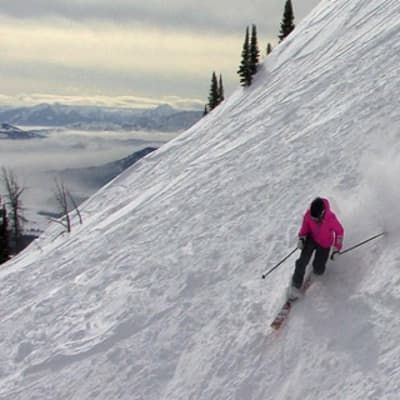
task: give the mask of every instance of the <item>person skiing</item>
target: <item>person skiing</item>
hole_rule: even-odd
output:
[[[344,228],[334,213],[331,211],[329,201],[325,198],[317,197],[312,202],[309,208],[304,215],[302,225],[298,234],[298,242],[297,246],[301,251],[300,257],[295,261],[295,269],[288,292],[288,300],[294,300],[300,296],[300,290],[302,286],[306,268],[314,252],[315,252],[313,263],[313,273],[317,275],[321,275],[325,272],[326,264],[330,254],[333,261],[336,258],[342,248],[344,233]]]

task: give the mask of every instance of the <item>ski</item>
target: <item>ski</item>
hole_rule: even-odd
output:
[[[287,300],[281,308],[274,319],[270,325],[271,327],[272,328],[276,330],[280,329],[282,325],[286,320],[288,316],[292,306],[292,303],[296,300]]]
[[[287,319],[289,314],[292,307],[292,304],[298,300],[299,299],[289,300],[289,299],[285,301],[285,302],[270,325],[272,329],[279,330]],[[308,288],[311,286],[312,282],[312,278],[311,273],[305,280],[302,287],[301,291],[303,295],[304,295]]]

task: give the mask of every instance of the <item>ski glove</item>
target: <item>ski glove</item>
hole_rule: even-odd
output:
[[[335,251],[341,252],[339,251],[341,250],[343,243],[343,236],[337,236],[335,240],[334,246],[333,246]]]
[[[330,257],[332,261],[336,261],[339,257],[340,256],[340,252],[337,250],[338,249],[334,247],[332,253]]]
[[[305,242],[305,238],[306,237],[302,236],[298,238],[297,247],[298,249],[303,250],[304,248]]]

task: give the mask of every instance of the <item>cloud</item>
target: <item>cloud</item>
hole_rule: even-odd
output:
[[[173,0],[169,0],[167,7],[164,0],[149,0],[145,2],[117,0],[111,2],[108,0],[84,1],[38,0],[28,3],[24,0],[14,0],[1,5],[1,14],[17,18],[26,18],[30,19],[60,17],[70,20],[79,21],[95,20],[112,21],[121,24],[129,24],[142,23],[154,25],[161,27],[178,29],[183,28],[224,30],[232,31],[243,27],[243,20],[247,13],[250,18],[253,7],[238,7],[230,2],[222,1],[217,3],[206,0],[201,3]]]
[[[156,95],[162,97],[173,95],[186,98],[202,98],[207,96],[210,77],[213,70],[222,71],[229,85],[230,80],[236,80],[235,69],[238,62],[242,38],[231,35],[220,35],[217,40],[212,34],[201,34],[194,32],[163,31],[149,26],[141,26],[129,28],[102,23],[94,23],[89,26],[76,23],[59,22],[58,24],[14,21],[0,22],[1,49],[4,55],[0,68],[0,73],[7,78],[2,86],[3,93],[13,94],[38,92],[61,93],[78,95],[79,91],[96,95],[142,95],[147,98]]]
[[[257,23],[260,51],[265,54],[266,43],[276,41],[284,0],[253,0],[244,6],[237,0],[206,0],[199,2],[180,0],[150,0],[142,1],[130,0],[14,0],[0,4],[0,53],[2,57],[0,72],[2,79],[2,94],[18,97],[22,94],[43,93],[59,96],[106,98],[125,96],[166,99],[170,96],[178,96],[177,104],[197,104],[206,102],[212,72],[222,73],[227,97],[238,85],[236,70],[239,63],[245,28],[248,24]],[[304,0],[295,10],[298,19],[319,0]]]
[[[165,28],[181,29],[222,31],[232,33],[236,33],[244,29],[247,24],[255,23],[264,26],[266,31],[273,29],[276,31],[282,16],[284,0],[267,1],[263,0],[253,0],[245,4],[238,0],[204,0],[200,2],[180,0],[149,0],[145,1],[133,0],[39,0],[26,2],[26,0],[13,0],[0,5],[0,14],[18,18],[27,18],[31,19],[57,17],[75,21],[101,20],[106,21],[112,21],[119,24],[128,24],[143,23]],[[304,0],[295,5],[295,15],[301,19],[313,6],[317,4],[319,0]]]

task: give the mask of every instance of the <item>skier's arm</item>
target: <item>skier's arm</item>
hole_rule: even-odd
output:
[[[335,236],[334,247],[339,251],[341,250],[343,245],[344,229],[342,225],[339,221],[335,215],[334,214],[333,225],[333,230],[335,234]]]
[[[308,222],[307,212],[303,217],[302,225],[301,226],[300,230],[298,234],[299,238],[304,238],[309,234],[310,230]]]

